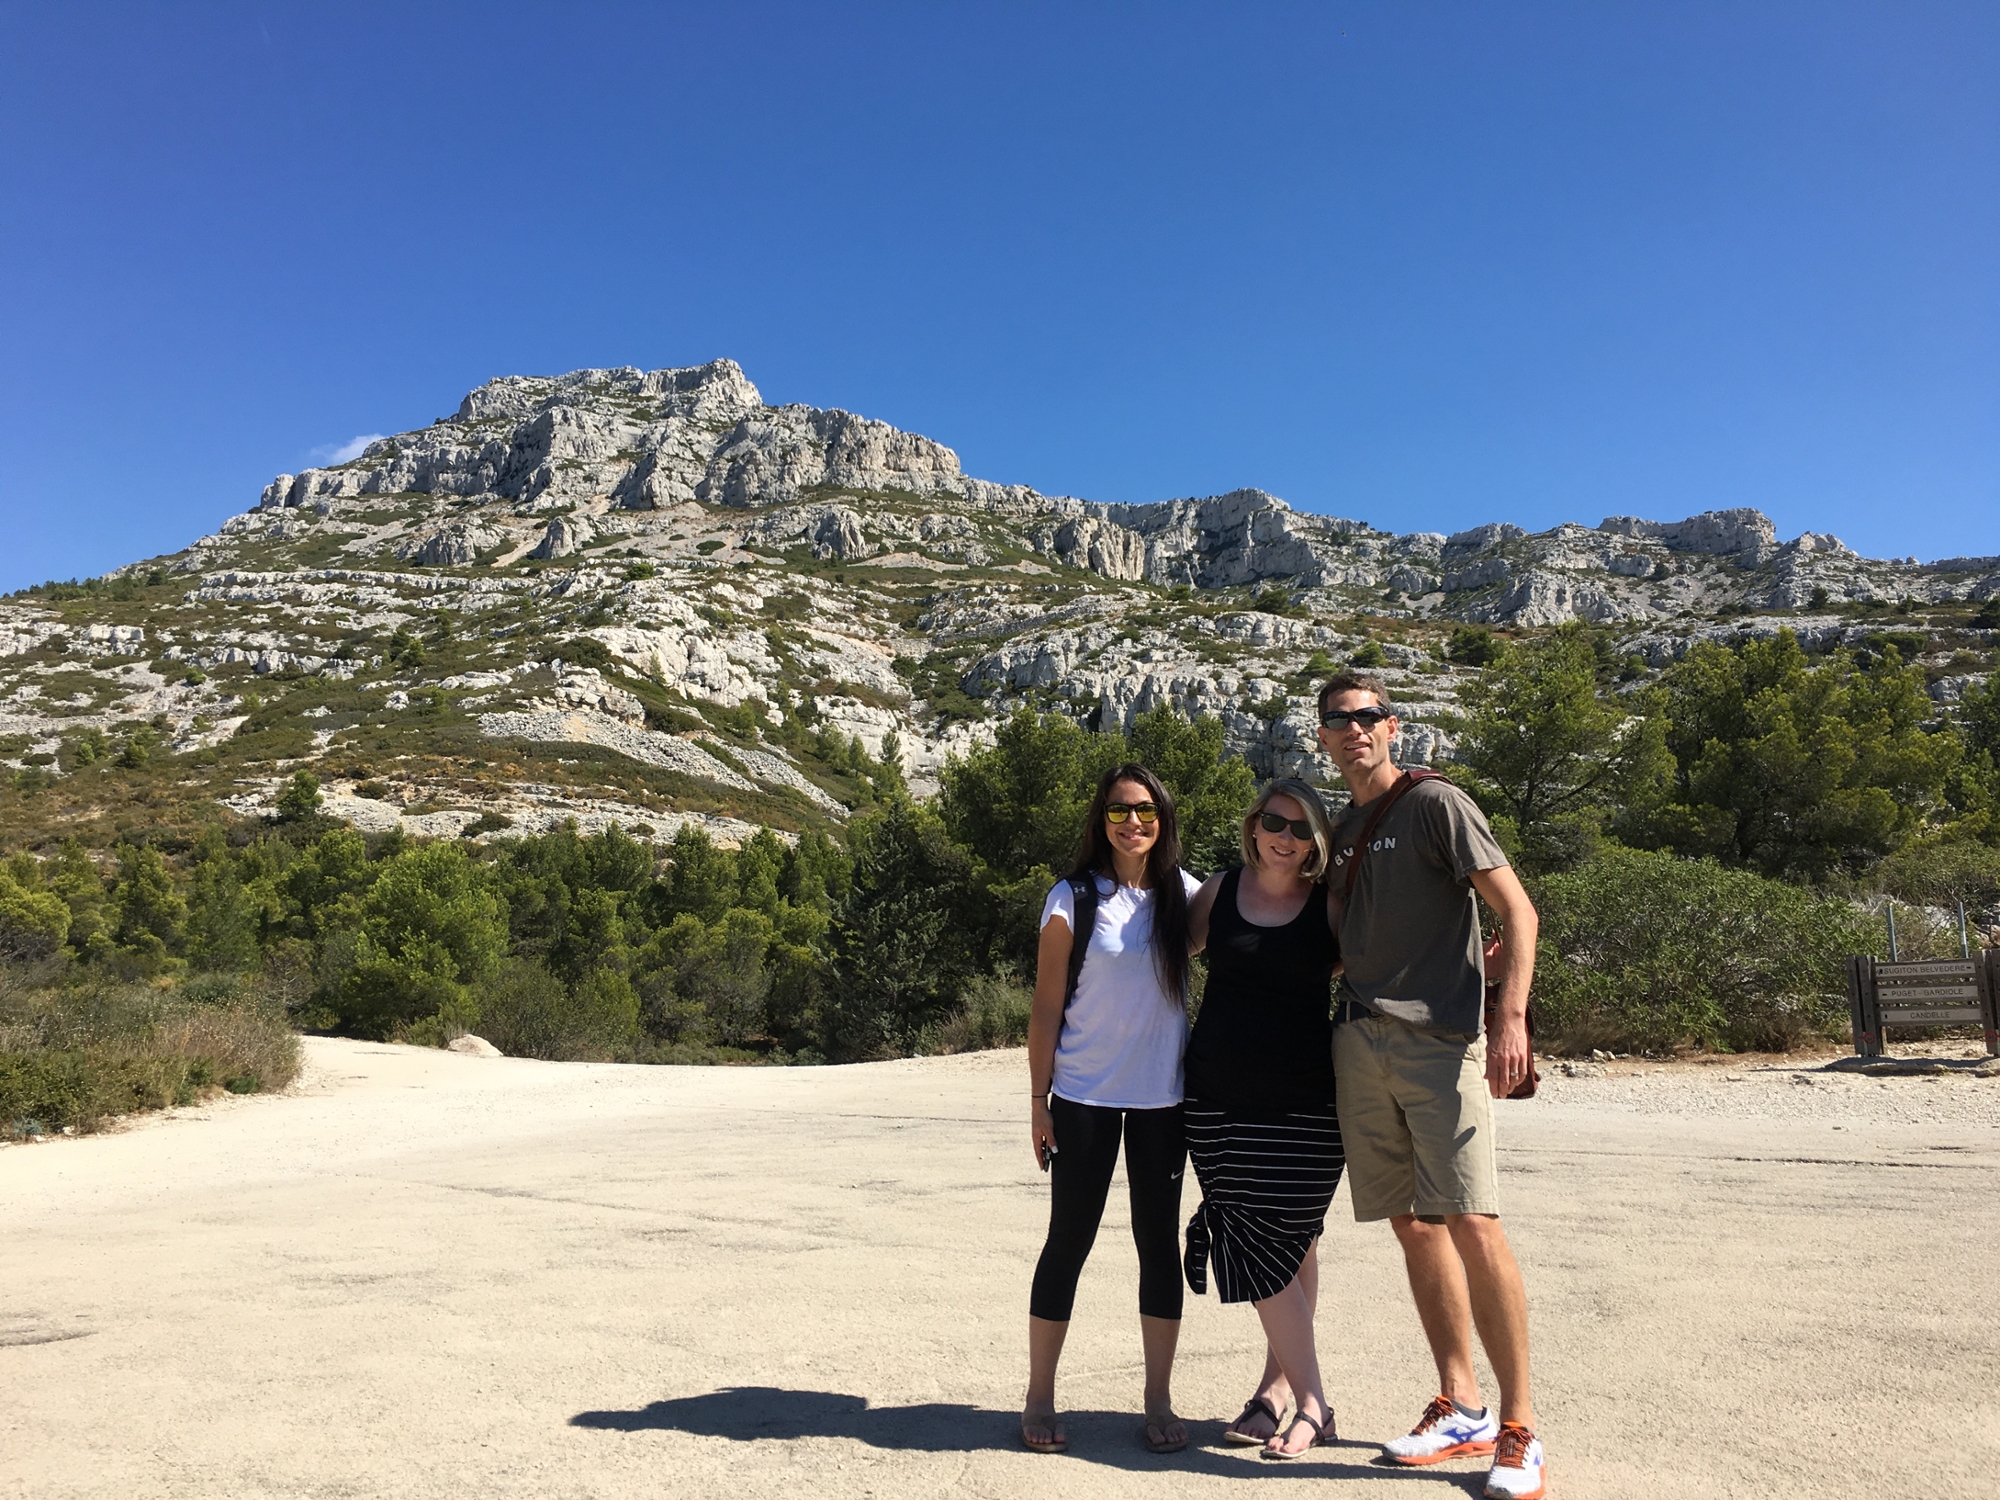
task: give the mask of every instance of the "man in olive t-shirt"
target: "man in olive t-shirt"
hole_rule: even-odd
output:
[[[1334,824],[1331,880],[1337,893],[1358,859],[1340,931],[1344,970],[1337,986],[1333,1049],[1338,1113],[1356,1219],[1388,1219],[1404,1251],[1412,1292],[1438,1368],[1441,1389],[1410,1434],[1383,1445],[1390,1460],[1413,1465],[1491,1452],[1485,1495],[1500,1500],[1533,1500],[1546,1494],[1544,1454],[1532,1428],[1525,1287],[1499,1219],[1492,1105],[1522,1082],[1531,1063],[1524,1021],[1538,926],[1535,911],[1476,804],[1443,778],[1418,780],[1385,805],[1404,775],[1389,756],[1399,723],[1380,679],[1350,672],[1333,677],[1320,693],[1320,741],[1348,784],[1353,804]],[[1499,1002],[1491,1036],[1482,1036],[1485,969],[1474,891],[1497,912],[1506,937],[1492,951],[1501,973]],[[1479,1398],[1469,1342],[1475,1323],[1501,1388],[1498,1417]]]

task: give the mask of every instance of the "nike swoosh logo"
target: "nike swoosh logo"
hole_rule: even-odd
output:
[[[1170,1180],[1177,1180],[1183,1177],[1183,1169],[1178,1169],[1170,1174]]]

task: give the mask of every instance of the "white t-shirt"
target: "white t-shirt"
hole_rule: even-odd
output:
[[[1189,1031],[1183,999],[1164,993],[1154,964],[1151,939],[1154,892],[1125,887],[1099,875],[1099,901],[1078,984],[1060,1031],[1052,1079],[1055,1092],[1074,1103],[1122,1109],[1166,1108],[1183,1102],[1183,1055]],[[1075,932],[1074,898],[1066,881],[1058,881],[1044,904],[1041,926],[1059,914]],[[1201,884],[1183,869],[1181,876],[1190,898]]]

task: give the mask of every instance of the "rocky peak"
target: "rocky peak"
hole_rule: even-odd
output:
[[[282,765],[431,761],[459,810],[403,818],[413,832],[451,832],[487,811],[525,832],[569,817],[669,829],[693,818],[741,836],[753,820],[839,818],[857,739],[871,756],[895,755],[921,793],[946,757],[990,738],[997,716],[1025,704],[1113,728],[1162,703],[1222,721],[1228,747],[1262,775],[1333,776],[1318,751],[1309,662],[1374,659],[1406,712],[1400,756],[1419,763],[1448,753],[1463,670],[1442,650],[1459,621],[1528,629],[1583,619],[1615,626],[1615,649],[1658,670],[1699,642],[1794,630],[1815,649],[1872,648],[1885,619],[1840,605],[1893,602],[1913,626],[1934,606],[1949,628],[1901,634],[1946,706],[1984,669],[1961,649],[1982,637],[1964,604],[2000,596],[2000,560],[1877,561],[1817,532],[1783,544],[1758,510],[1711,511],[1664,523],[1623,516],[1531,532],[1501,520],[1442,536],[1301,511],[1260,488],[1132,505],[1053,495],[967,476],[950,447],[849,411],[767,403],[732,361],[680,368],[590,370],[488,381],[432,426],[378,441],[353,462],[276,477],[257,506],[174,556],[124,571],[185,575],[188,588],[111,594],[65,621],[31,604],[0,604],[0,736],[41,764],[86,729],[111,734],[135,720],[171,727],[176,750],[215,749],[224,779],[272,755],[273,704],[288,703]],[[369,799],[329,792],[329,804],[390,827],[398,817]],[[249,745],[230,750],[253,678],[264,704]],[[612,795],[605,765],[656,778]]]
[[[1779,550],[1774,524],[1762,512],[1748,507],[1703,513],[1678,522],[1664,524],[1627,516],[1606,517],[1597,530],[1626,536],[1657,538],[1670,550],[1737,558],[1753,568],[1765,562]]]
[[[699,366],[642,372],[633,367],[581,370],[557,377],[502,376],[467,394],[454,417],[440,422],[524,421],[556,407],[586,408],[606,405],[657,402],[659,416],[676,415],[707,421],[734,419],[764,406],[758,391],[733,360],[721,359]]]

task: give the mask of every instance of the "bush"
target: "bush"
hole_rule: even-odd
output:
[[[725,912],[711,924],[691,913],[680,913],[644,952],[645,1017],[649,1031],[671,1042],[712,1043],[738,1047],[763,1034],[772,979],[764,961],[773,935],[772,923],[763,913],[736,908]]]
[[[1507,642],[1489,630],[1473,626],[1455,627],[1446,646],[1446,658],[1452,662],[1476,668],[1484,668],[1497,664],[1505,654]]]
[[[615,658],[603,642],[589,637],[577,637],[564,642],[551,654],[567,663],[594,669],[605,669],[615,666]]]
[[[34,970],[11,964],[0,978],[0,1136],[20,1137],[68,1128],[87,1131],[118,1115],[194,1102],[217,1089],[249,1094],[285,1086],[299,1071],[299,1048],[281,1010],[249,992],[207,1003],[174,990],[104,982],[55,965]]]
[[[341,976],[336,1001],[344,1027],[361,1036],[387,1038],[401,1026],[436,1017],[445,1028],[467,1029],[479,1010],[467,987],[483,979],[503,953],[507,935],[507,910],[483,869],[472,865],[459,843],[443,842],[419,845],[386,861],[360,904],[360,924],[353,940],[351,963]]]
[[[638,1005],[628,981],[617,975],[590,976],[570,990],[538,963],[518,958],[504,960],[478,994],[478,1033],[507,1055],[552,1060],[614,1060],[632,1047],[637,1031]]]
[[[0,959],[32,959],[45,957],[60,948],[70,934],[71,914],[67,905],[56,894],[39,888],[38,873],[32,866],[20,872],[29,878],[25,881],[7,867],[0,867]]]
[[[311,819],[321,807],[320,783],[317,777],[304,769],[295,772],[285,790],[277,800],[276,808],[278,820],[289,823],[302,822]]]
[[[961,1009],[938,1028],[934,1051],[940,1055],[1025,1046],[1032,1007],[1032,993],[1009,977],[978,976],[967,984]]]
[[[1656,1053],[1680,1049],[1779,1050],[1839,1035],[1847,1019],[1843,958],[1872,949],[1860,912],[1849,902],[1715,863],[1613,847],[1574,872],[1543,878],[1534,890],[1542,921],[1535,990],[1541,1044],[1554,1053],[1600,1047]]]
[[[2000,850],[1976,843],[1958,842],[1934,843],[1928,842],[1906,846],[1886,861],[1880,871],[1883,890],[1903,902],[1949,909],[1962,901],[1972,916],[2000,900]]]
[[[825,1052],[836,1061],[910,1055],[922,1034],[954,1010],[967,980],[985,968],[988,954],[985,905],[973,857],[951,840],[935,815],[899,801],[854,828],[855,857],[851,889],[836,918],[833,937],[835,980],[823,1014]]]

